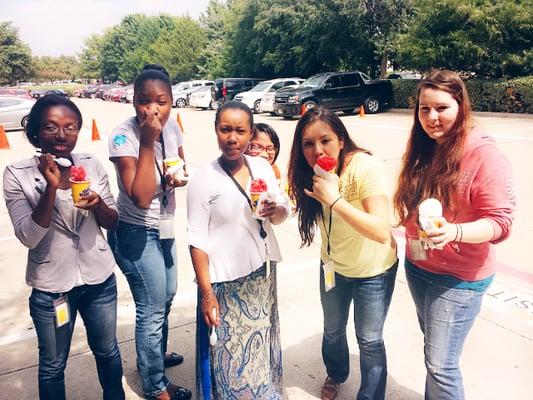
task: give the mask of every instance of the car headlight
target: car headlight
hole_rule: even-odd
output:
[[[299,96],[297,95],[292,95],[288,97],[287,102],[290,103],[297,103],[299,100]]]

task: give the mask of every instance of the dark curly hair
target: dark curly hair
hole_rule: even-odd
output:
[[[46,95],[38,99],[32,108],[29,114],[28,123],[25,129],[25,133],[29,141],[34,147],[39,148],[40,144],[39,136],[41,127],[42,117],[45,111],[52,107],[59,106],[65,106],[75,113],[78,122],[77,127],[81,129],[83,122],[82,115],[78,107],[69,99],[61,96],[50,94],[52,95]]]

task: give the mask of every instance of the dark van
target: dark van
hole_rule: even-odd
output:
[[[212,91],[214,100],[222,103],[226,101],[233,100],[235,96],[239,93],[243,92],[248,91],[258,83],[266,80],[262,78],[221,78],[215,80],[215,84]]]

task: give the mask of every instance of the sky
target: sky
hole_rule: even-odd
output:
[[[148,15],[156,15],[164,13],[176,16],[188,15],[196,20],[206,8],[209,0],[0,0],[0,21],[11,21],[19,30],[19,38],[30,47],[34,56],[44,56],[75,55],[81,53],[84,39],[95,33],[100,34],[107,28],[119,23],[124,16],[134,13],[142,13]]]

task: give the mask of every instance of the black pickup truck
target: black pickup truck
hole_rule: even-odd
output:
[[[347,114],[354,113],[359,106],[363,105],[366,113],[372,114],[383,110],[391,105],[392,99],[392,83],[387,80],[373,80],[365,74],[358,71],[350,72],[335,72],[321,73],[313,75],[297,87],[278,90],[275,95],[274,110],[277,114],[286,118],[291,118],[302,113],[302,106],[306,109],[318,106],[334,110],[342,111]]]

